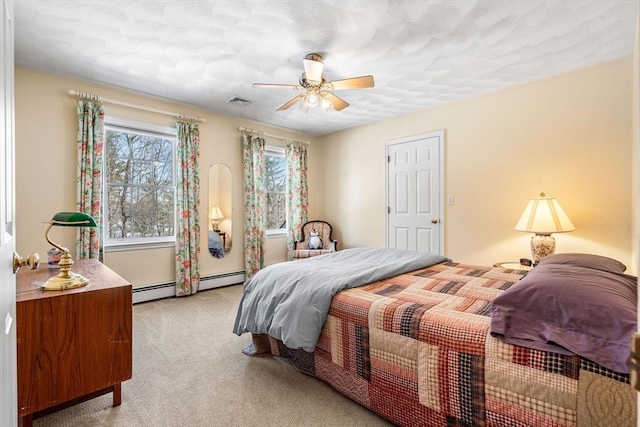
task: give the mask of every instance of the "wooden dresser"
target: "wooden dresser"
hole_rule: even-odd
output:
[[[97,260],[77,260],[71,270],[89,279],[89,284],[85,287],[61,291],[43,291],[38,288],[51,276],[58,274],[59,269],[49,269],[46,264],[35,270],[20,269],[17,274],[16,320],[18,372],[18,417],[22,427],[30,427],[33,419],[80,402],[113,391],[113,407],[121,403],[121,382],[131,378],[132,374],[132,289],[131,284]]]

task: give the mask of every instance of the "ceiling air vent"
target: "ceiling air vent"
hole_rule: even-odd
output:
[[[246,106],[252,103],[252,101],[247,99],[236,96],[227,101],[229,102],[228,103],[239,106]]]

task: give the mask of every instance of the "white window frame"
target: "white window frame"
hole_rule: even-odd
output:
[[[288,211],[289,207],[287,198],[286,210],[285,211],[287,219],[287,224],[285,229],[266,229],[266,238],[279,238],[286,237],[288,232],[289,227],[288,220]],[[281,147],[271,146],[266,145],[265,148],[265,155],[276,156],[284,157],[286,161],[286,155],[285,148]],[[288,164],[285,173],[285,194],[288,194]]]
[[[107,238],[108,216],[108,200],[107,193],[108,187],[106,177],[106,136],[103,161],[103,203],[103,244],[105,252],[117,252],[121,251],[149,249],[175,246],[176,236],[175,236],[177,221],[175,213],[176,209],[176,158],[177,128],[157,125],[115,117],[106,116],[105,119],[104,129],[105,135],[107,130],[116,128],[124,131],[131,131],[152,136],[162,137],[166,137],[173,140],[172,155],[173,168],[172,179],[172,186],[174,193],[174,236],[168,236],[135,238]]]

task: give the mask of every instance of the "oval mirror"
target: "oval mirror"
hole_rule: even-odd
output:
[[[226,252],[230,251],[232,244],[232,178],[230,168],[224,164],[217,163],[210,167],[208,175],[208,184],[209,189],[208,196],[208,248],[211,255],[217,258],[223,258]]]

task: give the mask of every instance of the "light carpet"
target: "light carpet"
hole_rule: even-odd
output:
[[[388,426],[392,425],[372,412],[343,396],[321,381],[299,372],[285,360],[272,357],[247,357],[240,352],[250,342],[250,335],[237,336],[231,332],[242,290],[241,284],[201,292],[193,296],[161,300],[135,305],[133,309],[133,378],[122,384],[122,405],[115,408],[111,407],[112,394],[108,394],[33,421],[35,427],[128,426],[188,426],[192,427],[207,426]]]

